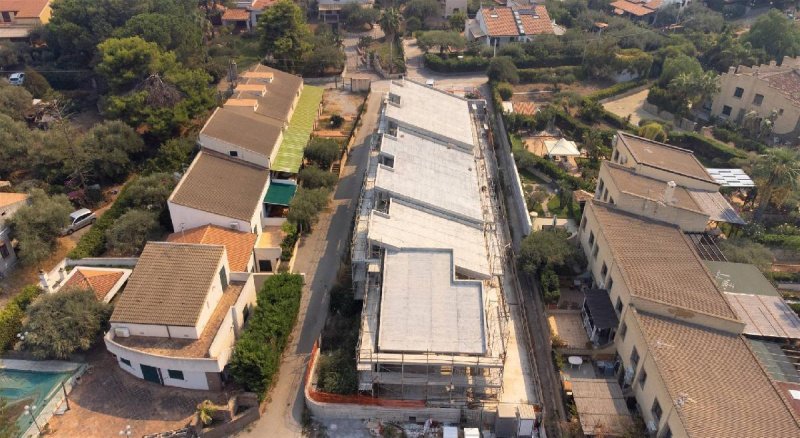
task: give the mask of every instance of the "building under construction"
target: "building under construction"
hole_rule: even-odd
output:
[[[509,385],[508,381],[521,382],[530,369],[526,356],[520,353],[504,293],[502,237],[496,225],[499,216],[494,185],[486,164],[490,159],[484,122],[485,102],[465,99],[410,81],[393,81],[382,105],[379,132],[374,138],[356,220],[352,247],[353,279],[357,299],[364,299],[357,358],[360,390],[384,398],[424,400],[429,407],[477,407],[492,411],[509,396],[517,403],[536,403],[529,383]]]

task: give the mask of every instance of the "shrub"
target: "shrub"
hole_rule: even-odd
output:
[[[318,380],[318,386],[321,391],[329,393],[340,394],[352,394],[358,391],[358,375],[356,369],[356,365],[353,351],[348,351],[338,350],[329,355],[322,355],[319,357]]]
[[[424,61],[425,67],[433,71],[445,73],[470,72],[476,72],[485,71],[489,64],[489,60],[483,57],[477,56],[463,56],[462,58],[454,57],[444,57],[437,54],[429,53],[424,55]]]
[[[137,256],[143,249],[147,241],[158,236],[160,228],[155,214],[145,210],[133,209],[128,211],[118,218],[112,226],[106,230],[106,249],[110,254],[120,256]]]
[[[338,128],[342,126],[344,121],[344,119],[341,115],[335,114],[330,117],[330,124],[332,128]]]
[[[632,89],[643,85],[647,82],[645,78],[637,80],[622,82],[616,84],[610,87],[599,90],[592,93],[587,96],[589,99],[598,100],[602,100],[623,93]]]
[[[304,188],[312,189],[321,188],[332,188],[336,183],[338,179],[337,175],[328,171],[317,168],[318,167],[307,167],[301,170],[298,174],[298,180]]]
[[[295,245],[299,237],[297,226],[292,223],[287,221],[282,226],[282,231],[286,234],[281,243],[281,261],[287,262],[291,260]]]
[[[513,89],[512,85],[506,82],[502,82],[497,85],[497,90],[500,96],[503,101],[507,101],[511,99],[513,95]]]
[[[76,246],[68,253],[67,257],[73,259],[79,259],[87,257],[95,257],[100,256],[105,252],[106,246],[106,230],[112,226],[115,220],[121,216],[127,209],[126,193],[126,189],[137,180],[133,180],[123,187],[117,199],[107,211],[101,216],[97,220],[88,232],[82,236]]]
[[[229,365],[231,375],[236,382],[247,390],[257,393],[262,401],[280,365],[280,359],[296,320],[302,293],[303,280],[299,274],[282,273],[268,277],[257,296],[257,306],[254,310],[248,325],[235,345],[233,355]]]
[[[719,245],[720,249],[726,257],[728,261],[732,262],[753,264],[763,271],[768,270],[773,261],[773,256],[769,249],[763,245],[744,238],[733,238],[722,241]]]
[[[733,167],[737,167],[733,160],[738,159],[748,158],[746,153],[719,142],[694,133],[674,131],[669,134],[669,143],[673,145],[691,150],[700,160],[713,165],[725,165]]]
[[[489,63],[487,71],[487,75],[490,81],[501,82],[507,82],[513,84],[519,83],[519,76],[517,72],[517,68],[510,57],[499,56],[492,59]]]
[[[570,84],[575,82],[576,78],[584,75],[582,66],[559,66],[561,67],[541,68],[534,68],[518,69],[519,78],[521,83],[555,83]]]
[[[106,326],[111,312],[111,306],[96,299],[93,291],[72,289],[53,294],[46,294],[31,304],[27,309],[22,331],[28,333],[21,345],[37,358],[67,359],[74,351],[86,351],[93,345]]]
[[[560,298],[559,276],[554,272],[552,268],[548,266],[549,267],[544,268],[540,277],[540,282],[544,299],[547,304],[556,304]]]
[[[316,137],[311,139],[304,151],[305,158],[314,163],[319,167],[326,170],[329,169],[334,161],[339,158],[341,149],[339,144],[335,141],[336,140]]]
[[[287,219],[291,222],[296,224],[301,231],[308,231],[316,221],[321,210],[327,206],[329,199],[330,192],[327,188],[307,189],[301,186],[296,193],[290,204]]]

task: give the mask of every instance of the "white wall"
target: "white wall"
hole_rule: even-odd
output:
[[[188,368],[184,369],[180,368],[182,364],[178,363],[173,363],[163,367],[156,366],[160,372],[164,385],[189,389],[204,390],[209,389],[205,371],[193,371]],[[117,355],[117,362],[121,369],[140,379],[143,379],[141,365],[155,366],[147,361],[139,361],[139,357],[135,355],[123,353]],[[184,380],[173,379],[169,377],[168,369],[183,371]],[[130,361],[131,365],[124,364],[121,360],[123,358]]]
[[[3,224],[0,224],[0,244],[5,244],[5,247],[8,251],[8,257],[2,258],[0,255],[0,272],[5,272],[13,266],[17,261],[16,254],[12,246],[8,228],[3,228]]]
[[[231,218],[216,214],[176,204],[170,200],[168,204],[174,232],[176,232],[210,224],[230,228],[231,223],[237,223],[239,231],[252,232],[254,227],[257,228],[257,233],[260,233],[260,221],[251,219],[250,223],[240,219]],[[258,212],[254,213],[254,216],[260,216],[261,206],[260,202]]]
[[[269,157],[242,147],[207,135],[201,132],[198,138],[198,143],[203,147],[220,153],[230,157],[230,151],[235,151],[239,154],[235,158],[255,164],[262,167],[270,168],[270,161]],[[282,138],[282,133],[273,146],[273,149],[276,149]]]

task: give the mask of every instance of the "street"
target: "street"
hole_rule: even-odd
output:
[[[328,308],[328,290],[335,281],[343,257],[349,249],[350,243],[348,239],[362,184],[369,148],[367,141],[376,128],[382,93],[388,89],[388,82],[372,82],[372,90],[367,103],[367,110],[362,117],[362,123],[328,211],[321,215],[311,234],[302,238],[294,265],[294,272],[305,273],[305,285],[297,323],[293,331],[291,340],[286,350],[275,385],[269,394],[269,401],[264,415],[248,430],[239,434],[240,437],[279,437],[300,436],[302,432],[301,420],[304,407],[302,384],[310,352],[324,325]]]

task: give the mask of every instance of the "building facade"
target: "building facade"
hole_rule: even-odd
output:
[[[38,26],[44,25],[48,23],[52,13],[51,4],[51,0],[0,0],[0,40],[4,39],[13,40],[26,40],[31,30]]]
[[[477,13],[475,19],[466,21],[465,35],[469,41],[478,40],[483,42],[490,47],[499,47],[511,42],[525,42],[532,41],[537,35],[556,34],[555,25],[550,18],[545,5],[532,5],[528,8],[518,8],[494,6],[486,8],[482,7]]]

